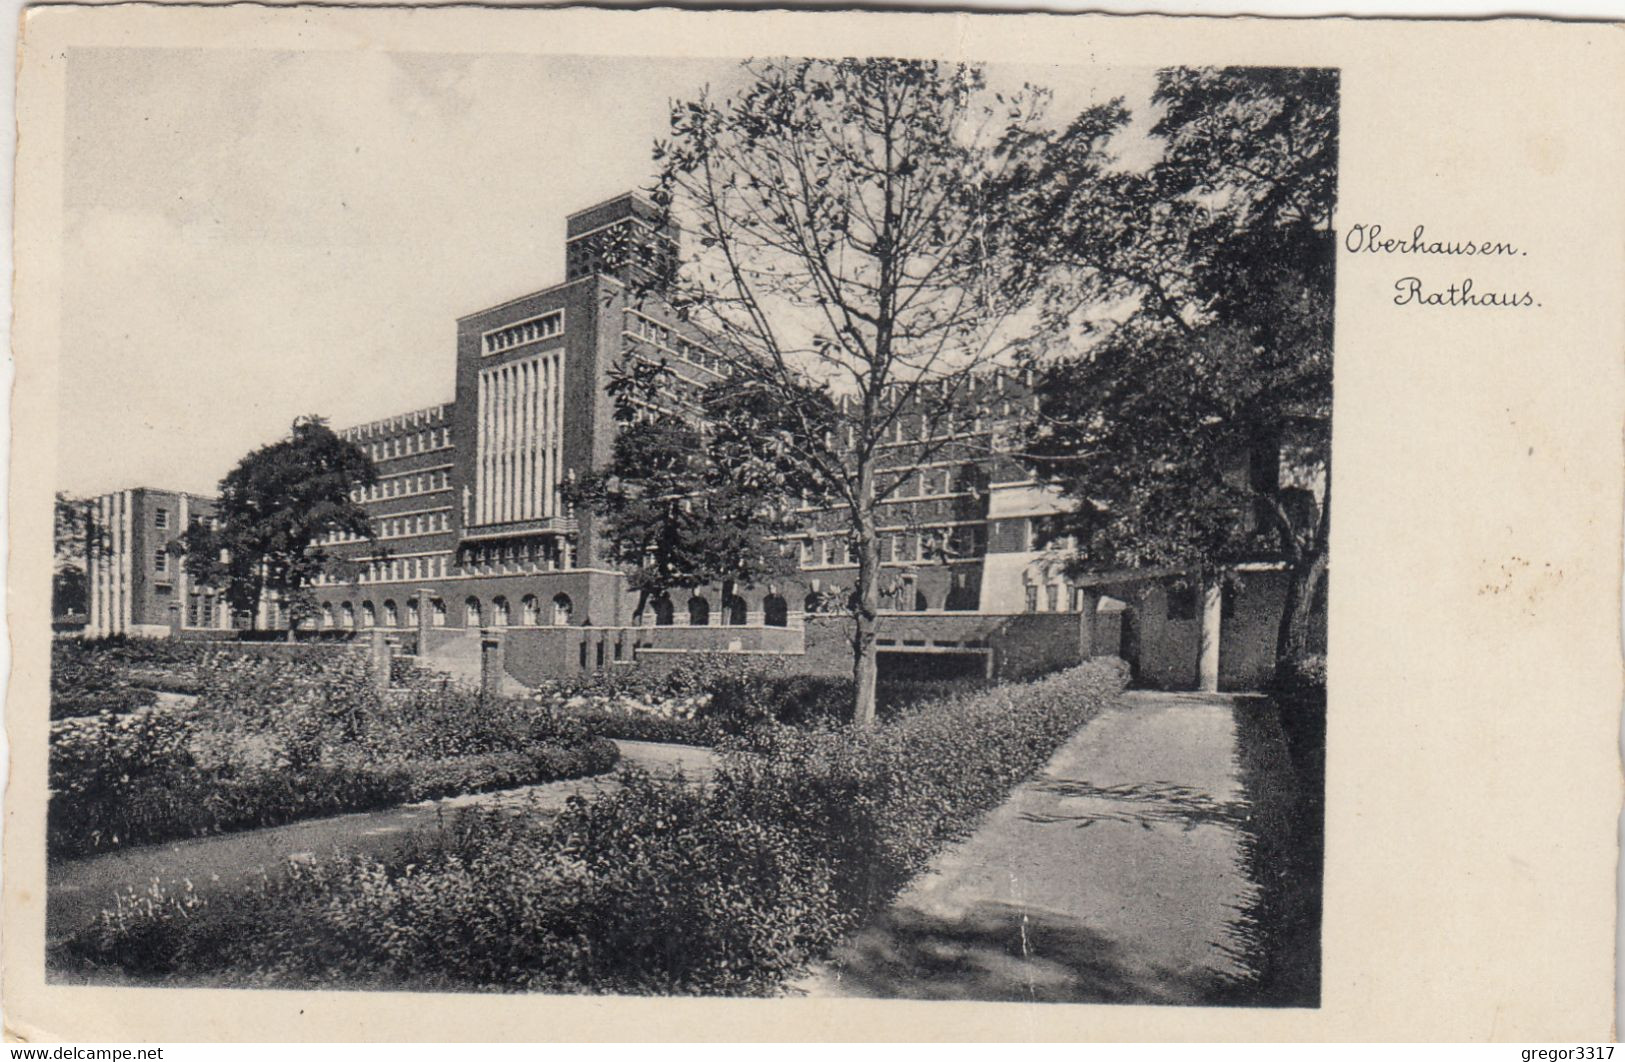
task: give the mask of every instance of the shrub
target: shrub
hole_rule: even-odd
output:
[[[1326,658],[1324,654],[1307,654],[1281,661],[1277,666],[1271,686],[1271,692],[1291,697],[1324,697],[1326,688]]]
[[[630,770],[620,791],[595,802],[576,801],[553,823],[497,814],[464,816],[446,848],[408,855],[389,864],[355,856],[290,867],[290,875],[228,905],[206,903],[190,888],[128,891],[94,925],[68,942],[64,954],[87,965],[113,965],[130,974],[162,975],[210,969],[226,983],[289,985],[362,984],[640,992],[717,991],[760,993],[834,943],[833,929],[845,924],[833,907],[826,864],[800,848],[794,835],[773,823],[715,820],[702,793]]]
[[[181,765],[132,778],[115,787],[75,794],[69,799],[52,799],[48,812],[48,850],[53,858],[67,858],[125,846],[277,825],[312,817],[376,808],[456,794],[504,789],[606,773],[616,765],[620,754],[612,742],[597,738],[572,747],[541,746],[529,750],[462,756],[442,760],[370,766],[318,765],[295,771],[262,768],[225,772]]]
[[[997,805],[1014,786],[1042,766],[1059,745],[1126,685],[1127,666],[1114,658],[1099,660],[1035,681],[955,694],[939,702],[917,705],[890,724],[866,730],[811,731],[783,728],[758,730],[722,764],[716,775],[717,799],[729,810],[718,813],[767,818],[794,825],[816,848],[829,854],[837,870],[835,885],[845,907],[866,910],[883,901],[924,866],[936,849],[969,831],[982,813]]]
[[[52,643],[51,678],[51,716],[53,720],[111,712],[127,712],[152,705],[156,699],[152,691],[135,686],[123,667],[111,657],[85,648],[83,644],[71,639],[58,639]]]
[[[893,725],[861,731],[760,727],[729,749],[708,790],[627,771],[620,791],[590,802],[576,798],[554,823],[506,815],[470,816],[451,844],[384,862],[350,857],[298,868],[289,879],[213,909],[186,893],[137,896],[67,943],[61,956],[85,966],[112,964],[127,972],[245,984],[484,988],[683,993],[765,993],[830,948],[842,934],[881,906],[947,842],[963,834],[1124,686],[1127,670],[1119,661],[1095,661],[1029,684],[967,693],[905,713]]]
[[[186,717],[170,709],[150,707],[123,714],[106,714],[65,719],[52,723],[48,778],[53,795],[68,800],[90,799],[97,794],[190,768],[194,763]]]
[[[297,819],[462,792],[536,783],[607,771],[619,756],[611,743],[595,740],[582,722],[523,701],[491,698],[442,683],[384,696],[374,687],[366,658],[358,653],[305,658],[211,655],[200,657],[196,703],[65,721],[52,728],[49,850],[53,857],[80,855],[113,847],[289,822]]]

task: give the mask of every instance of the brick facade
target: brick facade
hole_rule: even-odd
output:
[[[588,208],[568,219],[565,281],[469,314],[458,321],[450,402],[340,431],[375,460],[380,484],[357,496],[371,513],[377,540],[333,541],[332,551],[364,565],[359,581],[316,586],[322,628],[426,627],[437,645],[487,626],[510,629],[502,651],[510,672],[523,681],[598,663],[598,653],[678,652],[703,646],[798,653],[812,671],[851,667],[837,619],[808,615],[819,603],[842,599],[857,582],[840,512],[802,510],[804,531],[785,546],[800,554],[798,574],[766,585],[740,588],[726,608],[717,586],[675,593],[640,617],[652,631],[629,636],[590,633],[632,627],[635,598],[603,560],[591,514],[567,511],[558,494],[562,483],[609,461],[617,427],[606,384],[622,358],[664,359],[674,375],[667,399],[679,408],[729,371],[699,333],[662,305],[633,299],[625,280],[670,268],[676,235],[656,226],[649,205],[628,194]],[[1102,596],[1062,572],[1063,543],[1044,546],[1041,524],[1064,506],[1058,495],[1035,484],[1002,444],[1035,404],[1027,378],[994,372],[977,379],[957,414],[927,438],[925,417],[902,415],[881,453],[881,475],[900,486],[880,509],[884,599],[883,651],[992,656],[1002,673],[1028,673],[1078,659],[1084,609],[1093,627]],[[154,550],[182,529],[154,527],[160,509],[181,520],[209,513],[209,500],[139,488],[95,500],[98,517],[116,532],[116,550],[91,572],[91,633],[172,634],[247,625],[186,582],[176,555],[165,572],[154,572]],[[1132,598],[1144,676],[1184,685],[1195,661],[1191,632],[1158,613],[1142,579]],[[1279,591],[1250,593],[1225,634],[1248,644],[1227,652],[1227,685],[1255,685],[1260,661],[1269,655]],[[286,623],[271,603],[258,625]],[[1100,620],[1120,632],[1122,620],[1109,607]]]

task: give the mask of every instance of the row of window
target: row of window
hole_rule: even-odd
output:
[[[898,416],[888,427],[879,440],[881,445],[899,445],[949,439],[956,436],[981,434],[991,429],[995,423],[1007,421],[1021,414],[1031,414],[1038,410],[1038,398],[1034,396],[1026,398],[1005,398],[994,402],[976,405],[970,412],[945,411],[929,419],[923,414],[906,414]],[[855,445],[855,427],[845,428],[847,449]]]
[[[634,403],[642,409],[661,409],[666,412],[675,412],[680,413],[700,405],[707,385],[669,372],[661,382],[661,391],[658,397],[666,401],[653,405],[646,401],[633,399]],[[657,360],[639,353],[633,348],[629,348],[633,354],[646,363],[655,364]],[[673,401],[679,405],[677,409],[665,409],[666,404]],[[635,416],[634,421],[644,419]]]
[[[412,496],[450,489],[450,466],[444,469],[412,473],[382,478],[371,487],[354,489],[351,493],[352,500],[362,502]]]
[[[439,427],[360,445],[372,460],[378,461],[424,453],[447,448],[451,445],[450,427]]]
[[[450,530],[452,525],[451,510],[447,509],[395,517],[382,518],[374,522],[378,540],[429,534]],[[323,541],[329,543],[339,543],[363,540],[363,536],[337,531],[324,536]]]
[[[931,468],[909,472],[899,478],[896,488],[887,499],[892,500],[923,497],[943,497],[976,494],[981,483],[980,471],[974,466],[969,464],[951,468]]]
[[[211,627],[215,624],[217,616],[217,606],[215,594],[211,592],[189,594],[186,625],[193,627]]]
[[[626,316],[626,331],[633,336],[672,352],[678,359],[701,367],[724,377],[733,377],[733,369],[726,359],[703,345],[675,333],[670,327],[628,309]]]
[[[978,523],[924,532],[881,533],[877,538],[881,563],[906,563],[922,560],[933,560],[946,555],[949,559],[984,555],[987,551],[986,525]],[[802,567],[841,566],[856,564],[848,539],[841,535],[824,538],[804,539],[800,541],[800,563]]]
[[[459,565],[462,569],[483,572],[500,571],[522,573],[568,569],[571,565],[572,547],[568,539],[532,539],[520,541],[490,542],[464,546],[459,557]]]
[[[1050,584],[1042,587],[1047,612],[1062,611],[1061,600],[1061,587],[1057,584]],[[1029,584],[1025,587],[1026,605],[1026,610],[1030,612],[1038,611],[1040,589],[1038,585]]]
[[[370,601],[363,602],[358,610],[352,602],[343,602],[336,609],[332,603],[324,603],[320,622],[323,629],[366,629],[381,625],[387,627],[416,627],[419,621],[418,599],[408,599],[404,610],[398,609],[394,600],[383,601],[381,611]],[[527,626],[541,625],[545,622],[554,625],[568,625],[573,615],[573,603],[569,595],[560,592],[546,606],[533,595],[526,595],[520,603],[520,621]],[[499,596],[490,601],[489,618],[491,626],[509,626],[512,619],[510,605],[505,597]],[[479,599],[471,596],[464,601],[464,625],[470,627],[484,626],[487,612]],[[431,624],[438,627],[447,625],[447,610],[444,601],[434,598],[431,603]]]
[[[450,566],[450,556],[445,554],[397,558],[371,562],[360,572],[359,581],[363,583],[386,582],[442,577],[446,575]],[[318,586],[336,585],[347,580],[324,575],[315,580]]]
[[[554,337],[562,334],[564,325],[563,310],[557,310],[486,333],[483,337],[485,355],[496,354],[524,344]]]

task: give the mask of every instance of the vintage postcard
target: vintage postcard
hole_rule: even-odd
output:
[[[7,1035],[23,1039],[1396,1039],[1604,1041],[1613,1028],[1625,326],[1625,32],[1607,23],[1200,19],[1043,15],[58,5],[26,13],[19,60],[16,272],[4,958]]]

